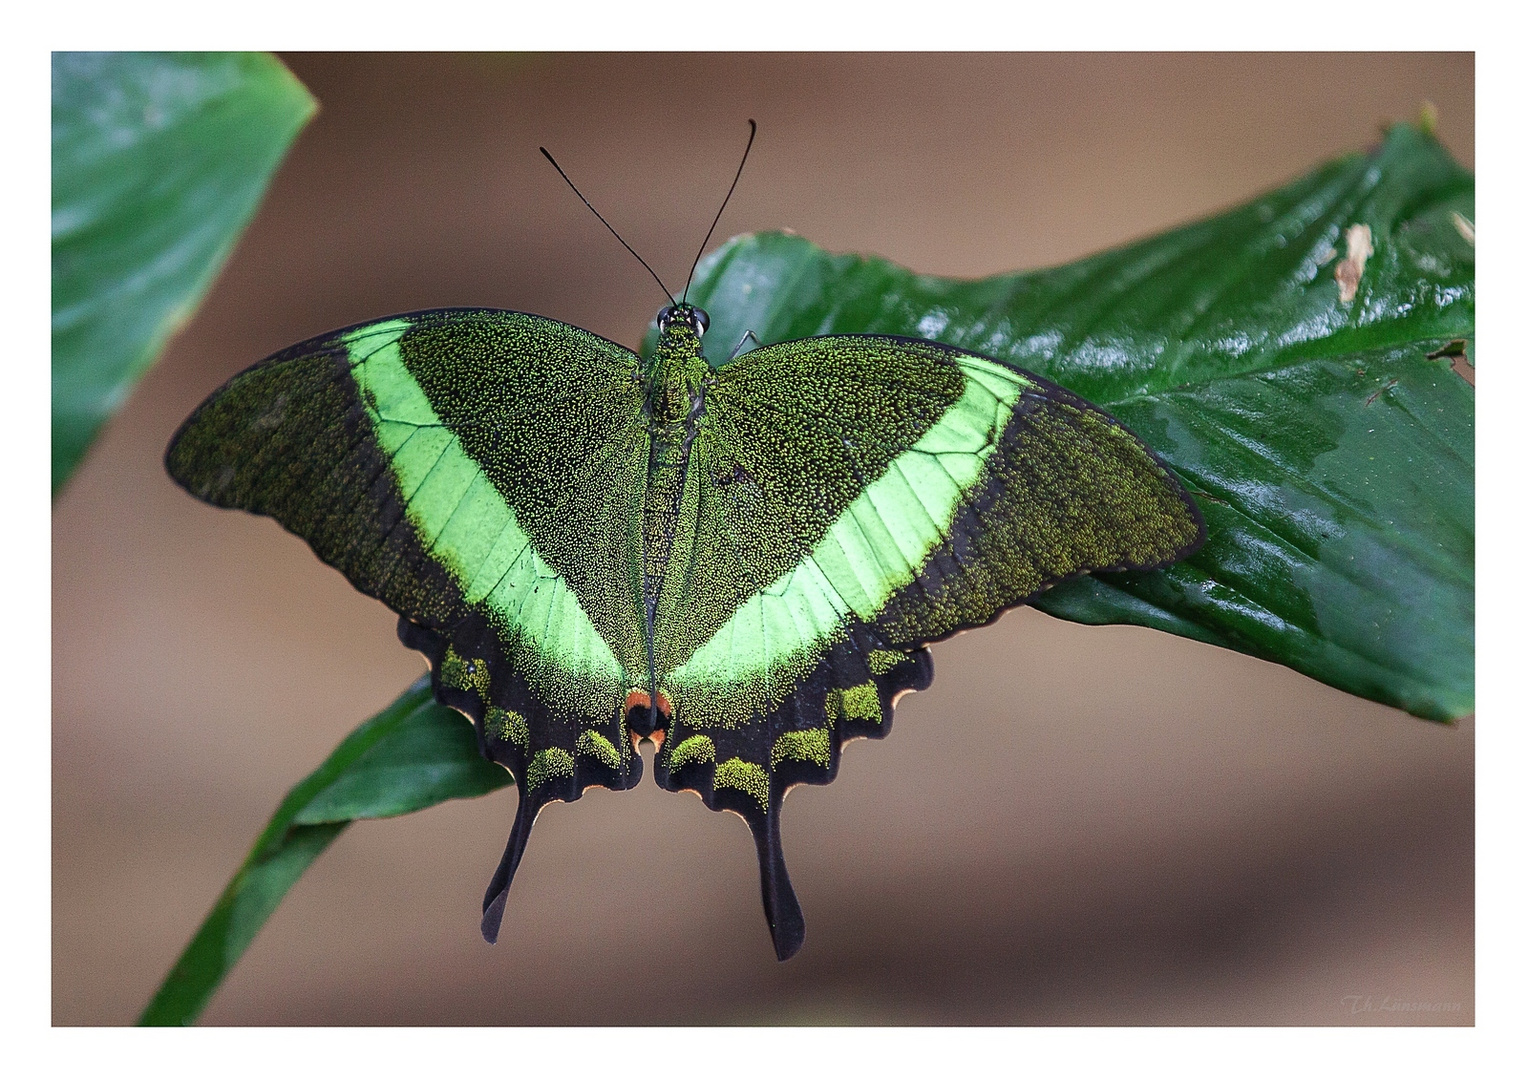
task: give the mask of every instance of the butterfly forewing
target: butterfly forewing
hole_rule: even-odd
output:
[[[583,330],[536,316],[504,311],[452,310],[400,316],[304,342],[237,376],[189,419],[170,447],[166,465],[177,480],[206,501],[268,514],[305,539],[322,559],[401,615],[404,639],[430,656],[440,697],[477,719],[486,752],[507,766],[535,799],[575,797],[589,783],[626,787],[641,773],[623,724],[628,671],[645,653],[632,585],[633,517],[647,467],[635,354]]]

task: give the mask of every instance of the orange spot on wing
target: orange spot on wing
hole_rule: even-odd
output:
[[[636,730],[630,730],[630,736],[634,750],[640,750],[640,743],[645,738],[651,740],[657,749],[661,750],[666,734],[666,723],[672,722],[672,705],[668,698],[660,691],[657,696],[657,712],[662,718],[663,723],[655,722],[652,731],[645,735]],[[652,697],[646,690],[632,689],[627,694],[625,701],[625,713],[629,716],[635,709],[640,716],[653,708]],[[645,717],[635,723],[639,727],[647,727],[647,721]]]
[[[625,701],[625,710],[629,711],[635,708],[652,708],[652,697],[648,692],[638,689],[633,689],[628,692]],[[661,691],[658,693],[657,710],[664,718],[672,719],[672,705],[668,698]]]

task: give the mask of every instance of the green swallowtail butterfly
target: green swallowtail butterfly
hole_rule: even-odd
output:
[[[656,743],[653,771],[661,787],[697,792],[709,808],[739,813],[756,840],[766,917],[780,960],[800,949],[805,925],[785,869],[778,824],[782,798],[793,785],[831,782],[845,740],[886,736],[898,697],[931,685],[930,643],[991,621],[1057,583],[1087,571],[1152,570],[1192,553],[1205,539],[1201,514],[1162,460],[1113,418],[1056,384],[983,356],[929,341],[882,335],[833,335],[765,345],[715,370],[701,354],[707,314],[681,299],[660,311],[651,359],[559,320],[502,309],[441,309],[398,315],[321,335],[275,354],[233,378],[190,415],[167,449],[168,473],[198,499],[273,517],[361,590],[398,612],[400,639],[428,657],[436,698],[472,718],[482,753],[514,774],[519,806],[505,853],[485,895],[482,934],[496,940],[509,887],[537,813],[551,801],[575,801],[590,785],[626,790],[641,778],[640,740]]]

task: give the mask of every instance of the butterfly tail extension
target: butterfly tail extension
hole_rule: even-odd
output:
[[[866,626],[852,626],[778,705],[740,725],[707,724],[695,704],[705,698],[676,697],[671,729],[654,763],[656,781],[667,790],[694,790],[711,810],[732,810],[748,824],[758,852],[763,907],[777,957],[783,961],[798,953],[805,939],[804,919],[785,865],[779,820],[783,797],[798,784],[824,785],[836,777],[843,743],[858,738],[882,738],[889,732],[894,704],[905,691],[926,689],[932,681],[932,662],[926,649],[891,649]]]
[[[501,926],[509,890],[526,845],[539,806],[532,803],[522,787],[515,819],[505,851],[485,893],[481,926],[482,937],[489,944],[496,944]]]
[[[592,785],[623,791],[640,781],[643,759],[633,751],[631,733],[620,697],[613,697],[603,716],[570,713],[554,709],[541,701],[522,677],[490,626],[473,616],[460,621],[447,636],[403,618],[398,623],[402,643],[423,653],[430,664],[435,699],[472,719],[482,755],[507,769],[514,776],[520,800],[507,847],[485,895],[482,934],[490,944],[497,938],[511,883],[538,812],[550,802],[574,802]]]
[[[804,917],[787,872],[779,832],[780,795],[772,795],[770,809],[765,813],[750,816],[748,822],[756,844],[760,864],[762,899],[777,959],[782,962],[794,956],[801,949],[805,935]]]

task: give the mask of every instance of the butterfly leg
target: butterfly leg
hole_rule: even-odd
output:
[[[754,344],[754,348],[759,348],[763,345],[751,329],[746,331],[728,357],[728,362],[734,360],[743,350],[746,343],[751,339]]]

